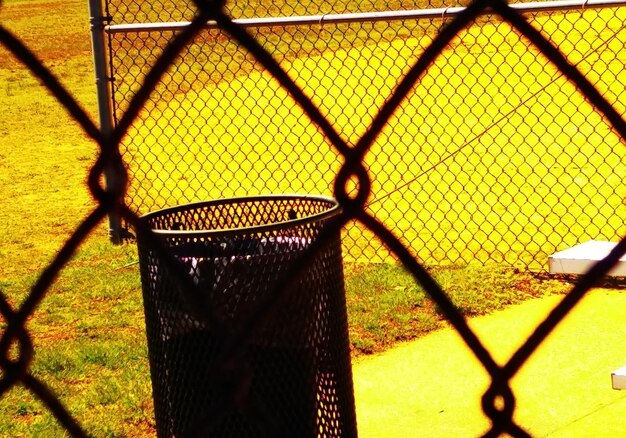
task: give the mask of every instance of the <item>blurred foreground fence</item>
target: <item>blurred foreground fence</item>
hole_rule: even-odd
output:
[[[29,369],[34,353],[26,322],[81,243],[109,215],[116,215],[133,228],[178,280],[186,296],[196,291],[191,277],[135,212],[197,196],[231,195],[244,191],[325,189],[337,199],[343,211],[320,231],[320,244],[311,245],[285,274],[272,294],[275,305],[282,299],[289,279],[293,281],[322,248],[325,240],[354,222],[360,233],[347,235],[359,249],[362,228],[407,268],[433,299],[491,377],[491,384],[482,398],[483,411],[492,422],[485,436],[529,436],[522,425],[514,422],[515,398],[509,383],[542,342],[595,283],[626,253],[626,241],[622,240],[608,256],[590,269],[507,362],[499,365],[419,260],[445,260],[432,248],[443,247],[453,262],[466,259],[459,242],[477,258],[507,257],[509,247],[501,249],[492,242],[493,235],[517,241],[534,257],[542,251],[530,244],[541,239],[553,244],[573,238],[569,231],[613,238],[620,233],[622,155],[626,129],[623,113],[622,9],[595,10],[593,0],[575,14],[536,13],[528,21],[503,0],[473,2],[450,18],[442,11],[443,27],[422,28],[420,22],[406,20],[401,27],[375,24],[325,26],[322,18],[317,34],[342,36],[320,41],[307,39],[307,30],[247,30],[232,20],[250,12],[208,1],[186,2],[188,9],[171,8],[169,20],[192,20],[175,32],[111,33],[112,46],[124,47],[131,56],[111,59],[115,70],[134,74],[115,81],[115,127],[98,129],[73,98],[17,37],[0,24],[0,42],[41,81],[101,149],[87,184],[98,202],[35,282],[28,297],[15,309],[0,292],[0,313],[5,323],[0,342],[0,397],[18,383],[31,390],[74,437],[86,435],[79,422]],[[156,2],[134,2],[123,8],[108,4],[108,14],[128,21],[130,15],[146,21],[164,17]],[[242,343],[228,347],[219,371],[232,364]],[[202,52],[209,41],[222,48],[218,57]],[[235,379],[226,399],[236,405],[239,381]],[[291,12],[312,13],[313,5],[301,3]],[[545,201],[552,200],[551,211],[562,210],[552,224]],[[273,2],[265,10],[266,14],[283,12]],[[431,256],[422,256],[419,241],[431,249]],[[220,31],[206,29],[206,21],[213,20]],[[302,46],[310,50],[307,57],[296,56]],[[126,191],[125,163],[132,181]],[[262,324],[267,315],[255,315],[254,322]],[[575,44],[567,41],[571,34],[580,35]],[[354,47],[373,56],[361,58]],[[110,178],[106,187],[100,186],[104,174]],[[190,56],[203,62],[183,63]],[[541,234],[546,222],[552,234]],[[410,223],[414,234],[400,227]],[[265,144],[263,138],[273,138],[276,143]],[[246,332],[255,333],[254,323]]]
[[[549,253],[590,239],[616,240],[625,232],[626,154],[614,129],[530,40],[499,15],[485,9],[446,44],[391,114],[363,157],[363,168],[370,176],[372,190],[364,206],[427,265],[498,263],[545,271]],[[331,194],[343,157],[326,132],[318,126],[249,50],[215,23],[208,23],[178,55],[132,125],[120,148],[129,175],[128,206],[141,213],[190,201],[273,193]],[[267,51],[314,105],[347,147],[354,147],[394,91],[443,26],[464,10],[457,3],[317,1],[308,2],[227,2],[226,11]],[[626,8],[616,1],[566,2],[519,3],[512,5],[593,84],[619,115],[624,115],[626,60],[621,54],[626,41]],[[118,122],[166,45],[186,27],[195,14],[190,2],[106,0],[107,34],[114,123]],[[344,254],[352,260],[384,261],[390,256],[381,241],[358,223],[349,223],[344,233]]]

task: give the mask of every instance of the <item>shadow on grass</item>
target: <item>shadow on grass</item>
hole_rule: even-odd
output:
[[[404,268],[397,264],[346,264],[346,297],[353,354],[369,354],[384,351],[398,342],[416,339],[447,324],[445,318],[423,289]],[[450,266],[430,269],[431,273],[463,315],[468,317],[488,314],[506,307],[529,299],[567,292],[572,287],[567,279],[536,275],[530,272],[494,266]]]

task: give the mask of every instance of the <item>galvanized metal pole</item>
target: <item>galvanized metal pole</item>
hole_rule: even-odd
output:
[[[113,124],[110,89],[107,71],[105,39],[104,29],[108,22],[108,18],[103,16],[102,0],[89,0],[90,27],[94,65],[100,127],[102,133],[106,138],[113,130]],[[112,243],[117,244],[121,243],[121,235],[122,231],[120,216],[114,212],[109,213],[109,237]],[[108,188],[119,183],[117,173],[112,167],[105,168],[105,183]]]

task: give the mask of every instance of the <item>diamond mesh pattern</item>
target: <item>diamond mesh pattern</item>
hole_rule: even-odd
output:
[[[480,403],[491,424],[485,436],[530,436],[515,419],[515,396],[509,384],[528,359],[582,298],[626,254],[626,240],[621,239],[609,255],[591,268],[507,361],[497,362],[417,256],[424,246],[432,260],[465,260],[463,245],[487,258],[510,255],[492,236],[514,236],[521,251],[546,239],[540,228],[548,222],[555,236],[568,244],[587,233],[609,238],[622,235],[622,157],[626,135],[623,92],[624,8],[587,9],[574,13],[536,13],[524,18],[504,1],[483,0],[470,3],[452,19],[441,16],[446,25],[395,39],[381,52],[393,54],[370,74],[368,67],[376,61],[352,53],[353,46],[366,53],[380,53],[381,44],[369,44],[367,31],[350,40],[361,44],[309,44],[319,50],[315,89],[301,76],[309,57],[289,59],[284,52],[270,54],[272,34],[246,30],[231,17],[279,14],[282,3],[262,6],[257,14],[232,2],[194,1],[174,14],[173,3],[132,2],[123,7],[107,3],[107,13],[120,21],[193,18],[190,25],[174,33],[145,36],[152,48],[144,49],[143,41],[112,34],[111,46],[124,43],[133,57],[120,62],[135,78],[116,79],[115,92],[126,96],[116,108],[117,125],[112,132],[100,131],[76,101],[24,43],[0,23],[0,43],[42,83],[101,150],[86,182],[98,205],[80,223],[36,281],[25,300],[15,307],[0,291],[0,314],[4,322],[0,339],[0,397],[19,384],[38,398],[72,436],[87,436],[77,420],[31,369],[34,347],[26,324],[78,247],[109,214],[117,214],[138,232],[138,240],[153,256],[142,273],[151,291],[179,290],[185,307],[163,301],[171,323],[151,341],[168,357],[168,365],[177,369],[184,365],[169,355],[168,348],[195,349],[200,341],[206,362],[215,364],[216,376],[234,377],[217,382],[217,395],[234,402],[239,390],[284,392],[283,387],[250,387],[245,362],[256,353],[259,364],[273,364],[275,359],[290,360],[298,382],[314,382],[319,391],[314,401],[323,412],[317,416],[315,427],[329,427],[320,436],[333,434],[342,427],[344,416],[332,406],[347,392],[325,371],[312,377],[288,353],[241,347],[270,345],[268,331],[286,346],[292,337],[324,341],[325,336],[309,337],[296,330],[285,332],[272,325],[281,306],[290,303],[289,288],[299,272],[310,272],[315,279],[327,272],[329,291],[340,285],[339,263],[316,267],[327,245],[336,244],[340,230],[345,229],[349,248],[385,257],[370,246],[358,246],[359,235],[375,236],[421,284],[491,378]],[[201,162],[191,175],[229,172],[242,178],[254,163],[241,154],[228,156],[221,135],[262,157],[293,157],[289,134],[303,135],[314,148],[290,165],[311,185],[312,175],[328,175],[322,163],[334,168],[332,193],[343,210],[318,230],[317,240],[299,254],[292,266],[275,277],[275,287],[264,292],[278,299],[249,313],[250,323],[230,334],[228,328],[237,307],[231,300],[219,303],[217,315],[202,313],[199,284],[219,286],[215,269],[206,274],[190,254],[180,255],[182,233],[154,233],[146,219],[139,219],[135,208],[156,208],[178,184],[152,177],[161,201],[155,202],[153,191],[144,189],[144,199],[127,204],[140,189],[134,186],[151,175],[142,153],[145,145],[133,141],[159,127],[153,143],[186,135],[173,127],[171,102],[187,102],[177,90],[191,70],[179,66],[196,38],[203,38],[208,19],[217,22],[216,47],[238,41],[228,53],[254,77],[267,83],[256,99],[266,99],[289,132],[284,134],[286,150],[270,150],[246,143],[247,134],[263,135],[245,123],[257,106],[244,104],[249,93],[260,93],[239,74],[224,82],[208,68],[206,77],[225,89],[208,95],[225,96],[244,110],[245,121],[236,126],[238,114],[210,108],[218,117],[227,121],[207,151],[227,154],[206,170]],[[248,422],[230,426],[232,402],[220,406],[223,423],[197,421],[200,433],[214,427],[238,427],[245,435],[263,423],[264,430],[283,430],[290,420],[282,416],[251,415]],[[350,72],[357,71],[381,86],[380,100],[350,102],[360,89]],[[222,322],[216,330],[234,338],[220,345],[217,361],[212,353],[213,340],[186,335]],[[293,13],[329,12],[335,6],[300,2]],[[163,141],[159,147],[176,158],[179,171],[187,155]],[[189,187],[236,192],[240,189],[190,181]],[[340,35],[354,25],[323,26],[323,35]],[[390,182],[375,170],[387,168],[402,174],[403,180]],[[405,231],[395,225],[411,215],[420,227]],[[341,310],[341,304],[322,299],[315,310]],[[258,366],[266,382],[276,379],[273,366]],[[533,213],[548,208],[559,216],[543,221]],[[467,60],[480,60],[483,47],[492,47],[480,69]],[[125,184],[145,164],[145,178]],[[278,228],[268,227],[254,238],[272,237]],[[339,160],[315,160],[318,148],[322,158],[329,151]],[[325,89],[341,93],[335,102],[325,98]],[[297,404],[289,407],[295,415],[311,415]],[[187,372],[173,383],[192,386]],[[405,62],[393,63],[406,48],[411,48]],[[257,168],[258,179],[273,174],[267,168]],[[583,34],[585,43],[572,44],[568,38]],[[174,97],[168,103],[158,97],[165,89]],[[103,174],[119,178],[103,188]],[[378,3],[363,2],[363,8],[385,8]],[[273,178],[283,185],[288,169]],[[177,400],[176,385],[164,400]],[[181,427],[176,421],[165,424],[166,431]],[[541,172],[559,167],[568,171],[555,174]],[[474,179],[475,169],[482,169],[485,178]],[[174,418],[182,413],[182,404],[176,403]],[[509,262],[515,263],[523,259],[515,252]],[[164,402],[157,411],[170,409],[171,402]],[[380,23],[366,28],[375,35]],[[542,251],[528,251],[535,261]],[[415,196],[412,210],[406,192]],[[156,312],[147,299],[147,313]],[[189,118],[178,116],[183,127]],[[589,202],[582,210],[579,199]],[[200,102],[196,111],[208,109]],[[506,228],[498,224],[512,219]],[[200,365],[188,363],[194,372]],[[527,104],[535,98],[540,106]],[[175,225],[168,221],[161,228]]]
[[[499,15],[480,15],[450,42],[407,96],[365,156],[363,165],[372,176],[373,194],[365,206],[428,265],[502,263],[538,271],[546,270],[548,254],[588,239],[615,240],[624,233],[626,187],[618,176],[626,173],[624,151],[614,130],[539,50]],[[272,76],[250,54],[221,29],[202,30],[169,69],[122,144],[122,154],[131,178],[126,202],[140,212],[206,199],[276,193],[329,194],[343,159],[326,136]],[[270,53],[348,145],[354,145],[365,132],[383,104],[448,19],[441,19],[267,27],[249,28],[250,34]],[[624,114],[623,60],[614,54],[626,43],[623,29],[624,8],[613,9],[530,13],[525,16],[582,71],[619,113]],[[111,33],[115,115],[119,118],[162,49],[176,32]],[[292,8],[287,2],[257,5],[231,1],[225,6],[234,18],[268,17],[411,9],[415,2],[349,2],[343,3],[301,2]],[[343,233],[344,252],[348,260],[383,261],[393,258],[378,239],[371,239],[360,225],[351,222]],[[113,23],[140,22],[147,13],[119,12],[121,0],[109,0]],[[175,16],[171,3],[155,4],[155,15]]]
[[[163,436],[322,436],[351,436],[356,434],[356,427],[339,234],[329,240],[287,290],[277,297],[274,292],[284,272],[293,270],[303,252],[317,240],[329,216],[338,212],[335,202],[318,198],[274,197],[244,199],[194,204],[150,214],[147,221],[191,278],[196,289],[187,297],[176,277],[149,247],[149,242],[139,241],[148,341],[158,435]],[[237,341],[242,332],[268,303],[274,303],[271,312],[274,316],[251,333],[244,349]],[[224,367],[219,358],[234,345],[238,345],[237,360]]]

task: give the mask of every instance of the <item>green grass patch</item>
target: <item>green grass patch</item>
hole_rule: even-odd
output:
[[[30,369],[33,374],[47,384],[91,435],[98,437],[154,434],[153,410],[138,268],[136,264],[126,265],[136,257],[134,246],[113,247],[90,240],[72,261],[49,292],[28,326],[34,342],[36,354]],[[403,268],[395,264],[349,264],[345,265],[346,296],[353,356],[381,352],[401,342],[418,338],[447,324],[442,314],[424,291]],[[523,300],[552,293],[562,293],[569,287],[566,283],[540,280],[527,273],[506,269],[475,267],[454,267],[432,270],[434,276],[465,316],[482,315]],[[21,436],[33,433],[49,436],[62,436],[62,430],[45,407],[24,390],[16,386],[0,400],[0,436]]]
[[[380,352],[399,342],[414,339],[446,325],[447,321],[437,306],[423,289],[403,267],[395,264],[363,265],[347,265],[346,294],[352,347],[356,354]],[[462,314],[467,317],[487,314],[527,299],[566,291],[568,286],[562,282],[554,280],[539,280],[529,273],[505,268],[476,266],[433,268],[432,275]]]

